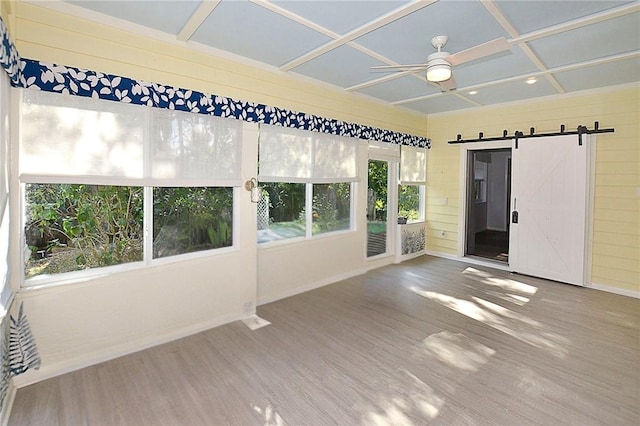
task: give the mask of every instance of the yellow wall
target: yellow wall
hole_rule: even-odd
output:
[[[530,103],[481,108],[454,113],[429,116],[428,131],[432,144],[428,160],[428,196],[427,201],[428,247],[430,251],[456,255],[458,246],[459,202],[460,145],[447,145],[447,141],[456,139],[458,133],[469,139],[476,138],[479,132],[484,132],[485,137],[501,136],[504,128],[512,135],[517,129],[526,132],[533,126],[538,133],[559,130],[561,123],[569,130],[575,130],[579,124],[593,128],[594,121],[599,121],[601,128],[615,127],[615,134],[597,134],[593,228],[591,279],[592,283],[638,292],[640,287],[640,185],[640,87],[632,86],[579,96],[569,95],[549,98]],[[445,206],[442,201],[445,196],[448,200]]]
[[[239,100],[251,101],[331,118],[422,136],[426,136],[426,117],[402,108],[388,106],[365,97],[291,78],[283,73],[266,71],[194,51],[178,45],[159,41],[84,20],[19,1],[16,5],[16,24],[12,36],[22,57],[83,68],[230,97]]]

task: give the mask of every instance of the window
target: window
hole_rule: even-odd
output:
[[[143,192],[141,187],[110,186],[78,184],[44,184],[30,183],[25,186],[26,213],[25,228],[25,240],[31,254],[25,263],[25,278],[46,274],[54,274],[139,261],[143,261]]]
[[[330,184],[313,184],[313,191],[312,216],[313,223],[312,234],[314,235],[329,232],[350,229],[351,184],[347,183],[332,183]]]
[[[398,193],[398,218],[404,218],[409,222],[424,221],[425,217],[424,211],[425,201],[426,165],[426,157],[427,153],[426,149],[407,146],[401,146],[400,176],[400,183]]]
[[[258,206],[258,243],[298,237],[310,237],[321,234],[351,229],[352,182],[356,181],[357,150],[358,144],[352,139],[325,134],[275,126],[261,125],[260,132],[259,159],[259,177],[260,185],[263,189],[263,199]]]
[[[398,216],[406,218],[408,222],[424,221],[424,185],[399,185],[398,202]]]
[[[258,206],[258,243],[306,236],[306,219],[305,215],[306,195],[306,185],[301,183],[268,182],[261,184],[263,197]]]
[[[209,116],[43,92],[23,91],[19,149],[19,172],[25,191],[25,242],[28,247],[25,274],[27,278],[135,262],[150,262],[157,259],[233,246],[233,187],[240,187],[241,122]]]
[[[159,258],[231,246],[232,242],[232,227],[233,189],[226,187],[199,187],[195,188],[185,187],[170,188],[166,187],[153,188],[153,258]]]

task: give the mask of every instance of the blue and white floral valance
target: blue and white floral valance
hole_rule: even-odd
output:
[[[196,91],[168,86],[99,72],[61,65],[50,64],[20,57],[1,19],[0,20],[0,32],[2,48],[0,62],[11,78],[12,84],[17,87],[47,91],[102,99],[217,116],[225,118],[234,118],[246,121],[276,125],[368,140],[375,140],[404,145],[430,148],[430,142],[428,138],[318,116],[251,102],[235,100],[227,97],[212,95]]]
[[[11,80],[13,86],[19,86],[21,66],[21,59],[15,46],[8,33],[8,30],[3,20],[0,18],[0,65],[5,69]]]

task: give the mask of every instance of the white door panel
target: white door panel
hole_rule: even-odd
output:
[[[588,185],[588,138],[583,135],[583,146],[579,145],[576,135],[521,139],[513,150],[512,187],[512,210],[517,212],[517,223],[510,223],[510,268],[516,272],[584,286],[586,216]]]

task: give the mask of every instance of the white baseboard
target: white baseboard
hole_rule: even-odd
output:
[[[459,257],[455,255],[427,250],[426,254],[436,257],[444,258],[461,262],[481,265],[491,267],[502,270],[510,271],[509,265],[504,265],[496,264],[478,259],[466,257]],[[636,291],[624,289],[608,285],[596,283],[591,283],[584,286],[585,288],[589,288],[635,298],[640,298],[640,291]]]
[[[640,291],[636,291],[624,289],[619,288],[603,284],[592,283],[586,287],[591,288],[598,290],[617,294],[621,295],[640,299]]]
[[[9,421],[10,416],[17,390],[17,387],[10,381],[9,385],[5,399],[1,408],[0,419],[0,425],[7,426]]]
[[[144,340],[119,345],[54,364],[43,363],[39,370],[30,370],[19,376],[14,377],[13,381],[16,387],[20,388],[54,377],[133,353],[195,334],[222,325],[245,318],[254,314],[248,315],[238,312],[239,313],[228,314],[211,320],[205,321],[158,335],[154,335]]]
[[[257,304],[258,306],[273,302],[318,288],[346,279],[366,273],[368,269],[362,268],[363,269],[358,269],[342,274],[326,278],[316,282],[307,284],[290,289],[277,295],[258,299]]]
[[[484,260],[480,258],[466,257],[459,257],[455,255],[427,250],[426,254],[431,256],[444,258],[461,262],[471,264],[482,266],[490,267],[495,269],[507,271],[511,271],[508,265],[500,262],[493,262],[488,260]]]
[[[394,263],[398,264],[405,261],[422,256],[426,254],[425,250],[421,250],[421,251],[405,254],[407,255],[401,255],[397,256]]]

